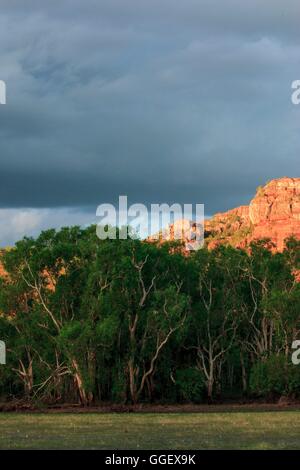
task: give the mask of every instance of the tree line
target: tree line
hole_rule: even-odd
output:
[[[73,227],[42,232],[36,239],[25,238],[3,253],[2,260],[7,275],[0,280],[0,339],[5,341],[7,348],[7,365],[0,367],[0,397],[2,401],[18,398],[45,403],[79,402],[84,405],[102,402],[118,403],[161,402],[203,402],[218,400],[248,398],[275,399],[282,395],[300,396],[300,366],[292,365],[292,342],[300,336],[300,284],[295,277],[296,270],[300,268],[300,242],[290,237],[283,253],[273,253],[269,240],[254,241],[248,251],[221,245],[213,250],[204,248],[185,256],[180,243],[148,243],[138,240],[98,240],[95,227],[85,228]]]

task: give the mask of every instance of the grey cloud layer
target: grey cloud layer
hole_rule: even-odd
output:
[[[300,141],[300,108],[291,106],[290,87],[292,80],[300,78],[300,60],[299,1],[228,1],[120,0],[74,0],[32,1],[2,0],[0,23],[0,77],[8,82],[8,105],[0,108],[0,207],[5,208],[96,207],[100,202],[115,202],[119,194],[128,194],[130,201],[146,202],[205,202],[208,214],[247,202],[257,186],[270,178],[287,175],[298,176]]]

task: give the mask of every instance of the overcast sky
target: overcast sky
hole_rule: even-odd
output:
[[[282,176],[299,176],[300,134],[300,107],[291,104],[291,82],[300,78],[300,0],[183,0],[25,0],[1,0],[0,19],[0,78],[7,83],[7,105],[0,108],[0,246],[10,244],[26,234],[36,234],[43,228],[68,224],[88,224],[94,221],[97,204],[116,201],[119,195],[126,194],[131,202],[205,203],[206,215],[249,202],[257,187],[270,179]]]

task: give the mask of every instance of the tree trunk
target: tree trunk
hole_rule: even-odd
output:
[[[80,399],[81,404],[85,406],[89,405],[89,400],[85,389],[79,366],[76,360],[77,359],[72,359],[72,365],[74,369],[74,377],[75,381],[78,391]]]
[[[130,359],[128,365],[129,375],[130,395],[131,400],[133,404],[136,404],[138,399],[137,393],[136,378],[136,372],[133,359]]]
[[[210,404],[213,400],[213,390],[214,380],[213,375],[210,375],[207,381],[207,391],[208,401]]]
[[[88,367],[89,381],[89,385],[90,389],[88,393],[88,402],[91,403],[93,402],[96,382],[96,356],[95,351],[88,350]]]
[[[243,394],[246,395],[247,393],[247,377],[245,365],[244,360],[243,353],[240,354],[240,358],[242,373],[242,384]]]

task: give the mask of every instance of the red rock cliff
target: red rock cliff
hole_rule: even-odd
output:
[[[242,206],[224,213],[217,214],[205,222],[205,227],[208,245],[211,247],[221,243],[228,243],[238,247],[246,247],[252,240],[266,238],[270,238],[274,244],[276,250],[282,251],[284,247],[284,240],[293,235],[300,240],[300,178],[291,178],[286,177],[278,179],[272,180],[263,187],[259,187],[255,196],[251,201],[249,206]]]

